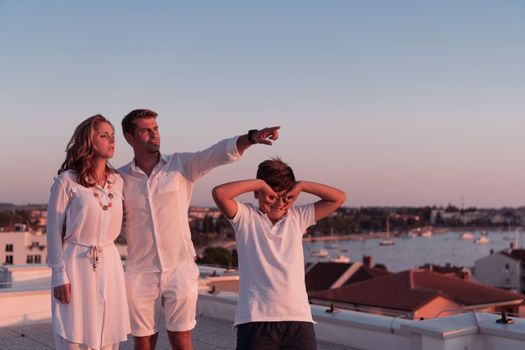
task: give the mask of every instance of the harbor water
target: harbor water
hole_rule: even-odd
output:
[[[476,260],[490,254],[491,249],[495,252],[510,248],[512,241],[517,248],[521,247],[522,237],[525,232],[509,231],[491,231],[487,232],[475,231],[468,231],[473,235],[473,239],[462,239],[462,235],[467,231],[450,231],[446,233],[435,234],[430,237],[417,237],[393,238],[395,245],[380,245],[381,239],[365,239],[334,241],[326,241],[304,242],[305,261],[310,262],[318,260],[327,261],[331,259],[348,257],[352,261],[361,261],[364,255],[371,256],[375,263],[384,264],[389,271],[397,272],[412,268],[419,267],[427,263],[442,265],[449,264],[457,266],[463,266],[469,268],[473,267]],[[482,243],[475,243],[482,237]],[[324,257],[318,255],[322,255],[328,253]]]

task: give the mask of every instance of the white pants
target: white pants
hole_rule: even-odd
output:
[[[84,344],[74,343],[67,340],[54,332],[54,336],[55,348],[58,350],[99,350],[97,349],[91,348]],[[105,345],[100,347],[100,350],[119,350],[119,343],[114,344]]]

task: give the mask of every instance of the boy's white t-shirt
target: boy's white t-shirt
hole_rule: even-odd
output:
[[[236,215],[230,221],[234,229],[236,236],[240,275],[240,288],[234,326],[249,322],[262,322],[295,321],[313,322],[305,284],[305,272],[302,240],[305,229],[315,223],[315,213],[313,204],[291,207],[285,216],[273,225],[270,219],[258,209],[251,205],[247,205],[237,202],[238,208]]]

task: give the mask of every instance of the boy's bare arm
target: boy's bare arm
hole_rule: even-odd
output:
[[[234,199],[241,194],[249,192],[257,192],[264,197],[265,200],[270,200],[270,197],[275,197],[277,196],[271,188],[263,180],[255,179],[250,180],[243,180],[232,182],[217,186],[212,190],[212,194],[215,201],[219,208],[227,218],[231,219],[237,214],[237,203]]]
[[[318,183],[306,181],[298,181],[294,187],[294,188],[288,193],[296,198],[300,192],[304,192],[312,194],[321,198],[321,200],[315,203],[315,220],[317,221],[329,215],[342,205],[346,199],[346,193],[336,188],[326,185]]]

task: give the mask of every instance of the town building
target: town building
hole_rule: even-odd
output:
[[[47,264],[47,258],[46,235],[41,232],[31,232],[20,230],[21,231],[0,232],[0,264],[6,265],[41,264]]]
[[[525,320],[513,316],[511,322],[501,316],[477,311],[446,317],[441,317],[434,319],[416,320],[385,316],[347,310],[332,310],[324,305],[311,304],[311,308],[317,340],[318,350],[349,349],[376,350],[381,349],[443,350],[458,349],[495,350],[522,350],[525,346]],[[21,278],[13,278],[13,283],[6,288],[0,288],[0,346],[15,350],[22,349],[53,348],[53,327],[51,323],[51,295],[49,268],[45,277],[41,275],[31,266],[22,267],[14,266],[4,267]],[[238,275],[232,275],[229,270],[200,266],[199,290],[197,308],[197,326],[193,334],[194,349],[231,349],[235,347],[236,332],[232,327],[238,295],[237,291],[223,291],[211,288],[215,280],[238,279]],[[166,332],[160,332],[158,342],[158,348],[169,348],[169,341]],[[121,344],[121,349],[133,349],[133,341],[130,335],[128,341]],[[391,294],[395,292],[383,288],[382,294]],[[373,281],[383,277],[369,280]]]
[[[481,283],[500,288],[518,291],[525,294],[525,249],[515,249],[511,247],[511,250],[496,252],[491,251],[491,254],[475,261],[474,273],[477,280]]]
[[[414,319],[430,319],[449,316],[474,310],[486,312],[499,312],[504,311],[516,314],[520,313],[520,305],[524,299],[523,295],[472,282],[426,270],[415,269],[375,278],[333,289],[310,293],[310,301],[317,304],[333,305],[338,308],[366,312],[379,315],[384,315]]]
[[[449,276],[453,277],[457,277],[464,280],[470,280],[472,276],[471,270],[465,267],[461,266],[455,266],[448,263],[446,265],[428,264],[428,263],[418,268],[443,274]]]
[[[351,284],[390,274],[383,265],[377,266],[374,265],[372,257],[365,256],[362,263],[358,261],[351,263],[329,262],[324,262],[318,261],[307,265],[305,272],[305,280],[306,288],[309,294],[315,292],[324,290],[337,288]]]

